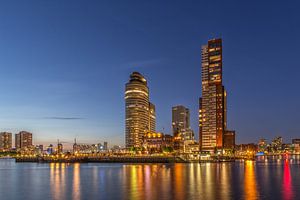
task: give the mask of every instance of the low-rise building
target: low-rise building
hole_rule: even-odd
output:
[[[98,148],[102,145],[101,144],[95,145],[97,144],[91,144],[93,145],[87,144],[79,144],[75,143],[73,146],[73,152],[74,154],[81,153],[96,153],[100,151],[100,148]]]
[[[165,151],[172,151],[173,147],[173,137],[170,135],[166,135],[162,133],[158,132],[149,132],[145,134],[143,141],[143,146],[148,153],[157,153]]]

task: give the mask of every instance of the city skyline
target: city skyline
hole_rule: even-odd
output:
[[[201,61],[201,45],[211,38],[222,37],[224,53],[224,83],[228,92],[228,127],[237,130],[237,143],[258,142],[260,135],[269,140],[281,134],[288,142],[299,135],[300,128],[297,122],[300,113],[297,104],[300,98],[297,92],[298,84],[296,75],[299,70],[296,60],[299,30],[297,17],[293,17],[293,12],[287,12],[298,7],[291,4],[272,4],[260,3],[260,7],[254,7],[254,4],[211,3],[185,4],[169,8],[167,3],[162,3],[160,9],[154,6],[146,7],[141,4],[135,4],[131,9],[122,3],[120,5],[92,3],[84,8],[77,2],[66,8],[64,3],[60,4],[53,2],[46,4],[29,2],[18,5],[8,2],[1,2],[0,15],[3,27],[1,31],[2,44],[0,48],[2,71],[1,75],[0,130],[15,133],[25,130],[33,133],[34,143],[56,144],[57,139],[72,141],[75,137],[79,140],[88,143],[95,141],[107,141],[111,144],[124,145],[124,111],[123,90],[129,74],[134,71],[138,71],[145,75],[151,89],[151,97],[156,106],[157,130],[172,133],[171,106],[184,105],[191,110],[191,125],[198,140],[198,98],[201,94]],[[218,11],[209,19],[202,17],[208,14],[209,9],[219,4]],[[267,16],[263,10],[274,9]],[[256,9],[256,15],[251,15],[251,9]],[[141,17],[145,11],[150,18]],[[282,73],[283,69],[294,73]],[[292,44],[287,38],[294,38]],[[165,15],[165,9],[170,14]],[[284,59],[287,55],[290,59]]]

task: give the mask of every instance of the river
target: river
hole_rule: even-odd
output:
[[[71,199],[78,200],[82,199],[86,200],[93,199],[131,199],[135,200],[166,199],[200,199],[211,200],[220,199],[224,200],[235,199],[282,199],[286,200],[293,199],[300,199],[300,157],[284,159],[282,158],[261,158],[257,162],[251,161],[240,161],[229,163],[193,163],[187,164],[183,163],[167,164],[129,164],[85,163],[81,164],[77,163],[72,164],[56,163],[49,164],[29,163],[17,163],[12,159],[0,159],[0,200],[54,200]]]

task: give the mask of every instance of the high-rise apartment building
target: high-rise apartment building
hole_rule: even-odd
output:
[[[15,146],[17,150],[20,149],[32,147],[33,143],[32,142],[32,133],[24,131],[22,131],[17,134],[15,134]]]
[[[125,94],[125,142],[127,148],[134,147],[142,147],[144,137],[146,133],[150,131],[155,132],[155,105],[149,102],[149,89],[147,85],[147,82],[143,75],[137,72],[133,72],[130,76],[130,79],[128,83],[126,83]]]
[[[7,151],[12,149],[12,133],[5,132],[1,132],[0,135],[0,151]]]
[[[176,106],[172,107],[172,124],[173,136],[176,137],[180,137],[184,140],[193,140],[194,138],[194,134],[190,126],[190,113],[189,109],[181,105]]]
[[[202,96],[199,101],[199,129],[200,149],[203,151],[214,152],[219,149],[223,149],[223,139],[226,128],[226,92],[224,87],[222,83],[222,39],[213,39],[209,40],[207,45],[202,46],[201,58],[202,85]]]

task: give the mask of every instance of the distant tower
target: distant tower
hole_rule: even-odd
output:
[[[104,142],[103,145],[103,150],[106,151],[108,150],[108,142]]]
[[[181,105],[176,106],[172,107],[172,124],[173,136],[176,137],[180,136],[182,139],[187,140],[193,140],[194,138],[194,134],[190,126],[190,113],[189,109]]]
[[[134,147],[141,147],[143,142],[143,138],[146,132],[155,130],[155,106],[149,102],[149,90],[146,79],[138,72],[134,72],[130,75],[130,79],[128,83],[126,83],[125,94],[125,142],[127,148]]]
[[[74,154],[78,152],[79,150],[78,146],[79,147],[77,144],[77,140],[78,139],[74,138],[73,151]]]
[[[63,147],[62,143],[58,142],[60,141],[58,139],[57,150],[58,155],[59,154],[63,153]]]

